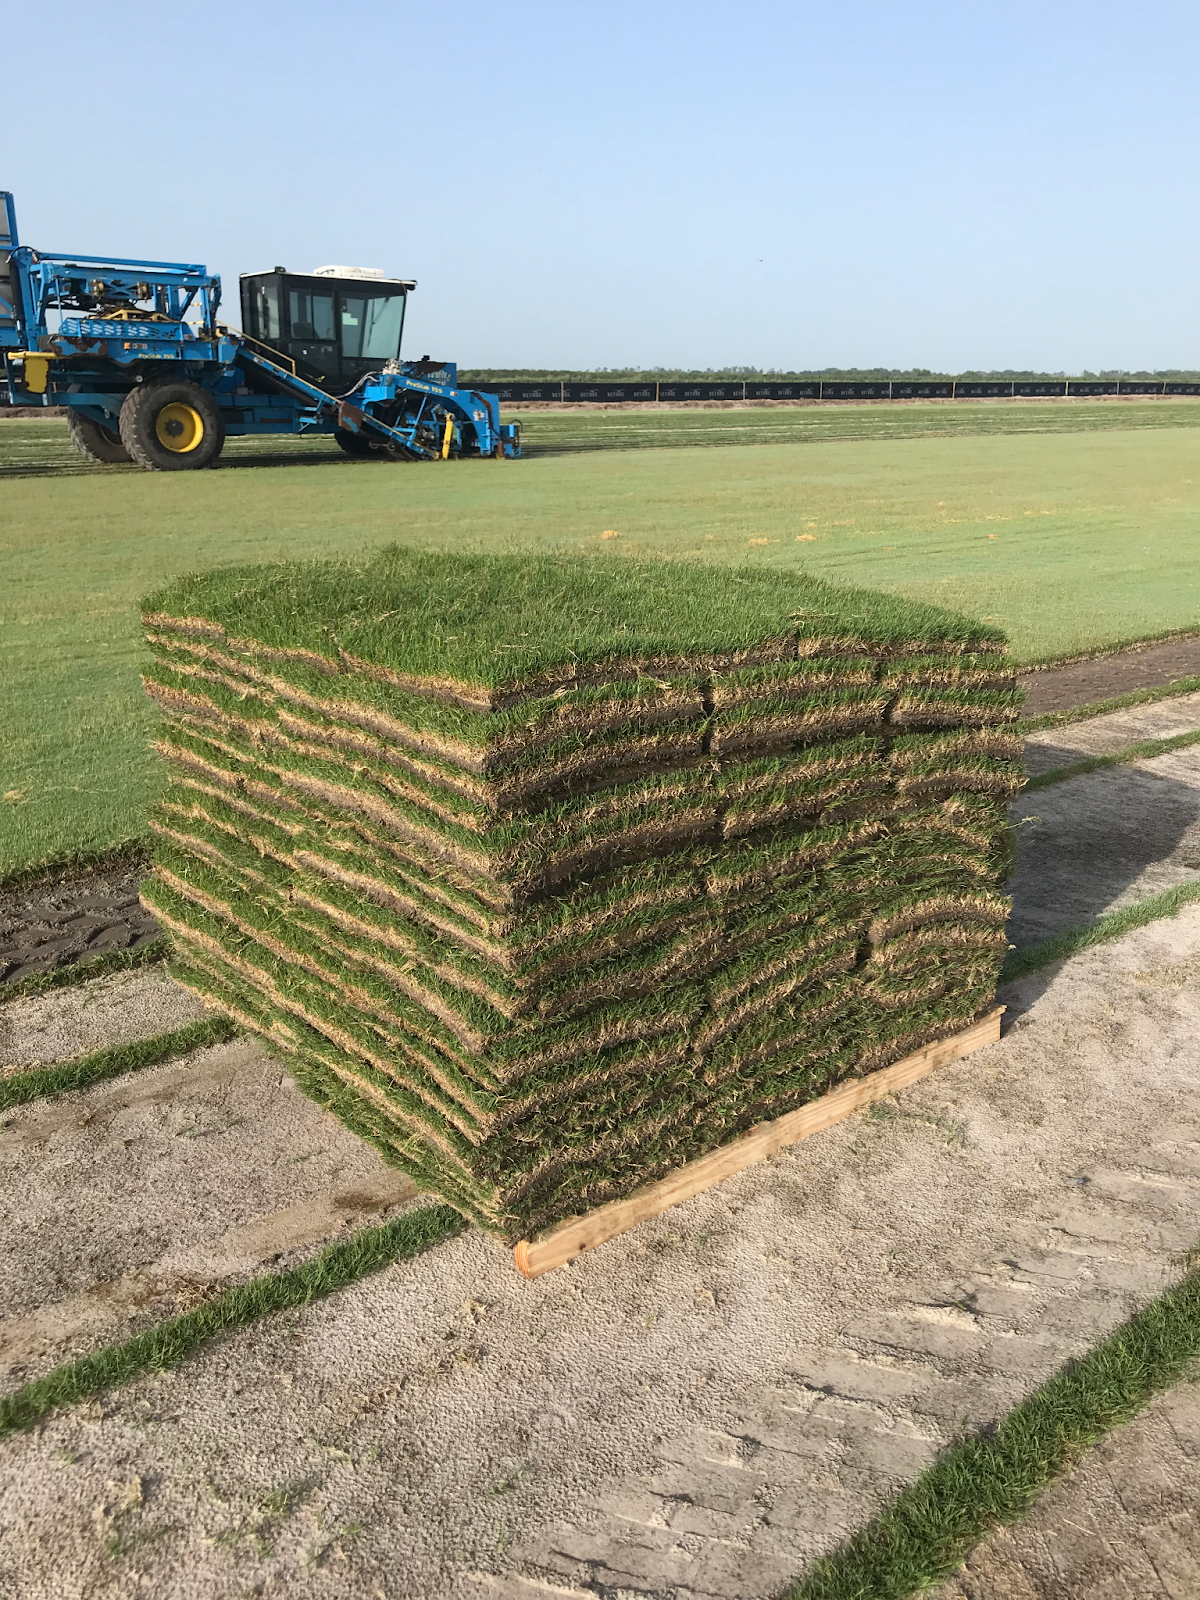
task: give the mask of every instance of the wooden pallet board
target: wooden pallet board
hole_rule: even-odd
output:
[[[959,1034],[926,1046],[890,1066],[848,1082],[811,1103],[771,1121],[758,1124],[736,1140],[690,1162],[667,1176],[627,1197],[561,1223],[535,1239],[519,1241],[513,1249],[515,1265],[526,1278],[534,1278],[565,1263],[779,1151],[912,1084],[928,1074],[998,1040],[1004,1007],[1000,1005]]]

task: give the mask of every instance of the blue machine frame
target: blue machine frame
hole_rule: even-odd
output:
[[[116,437],[127,397],[149,384],[184,381],[204,388],[218,408],[226,434],[333,434],[406,460],[468,456],[515,457],[520,454],[519,424],[501,424],[497,396],[458,388],[456,367],[448,362],[430,374],[428,363],[392,361],[361,379],[348,393],[336,397],[299,376],[289,358],[218,321],[221,280],[201,265],[42,252],[19,244],[13,194],[0,190],[0,356],[9,402],[21,406],[65,406]]]

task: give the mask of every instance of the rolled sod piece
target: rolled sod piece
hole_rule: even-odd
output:
[[[164,713],[159,747],[172,779],[153,816],[157,864],[143,893],[175,940],[180,980],[287,1054],[300,1084],[421,1183],[510,1241],[630,1191],[742,1131],[971,1022],[989,1003],[1005,946],[1006,804],[1021,782],[1020,743],[1007,730],[1020,701],[998,630],[946,612],[771,569],[724,570],[683,562],[427,553],[395,547],[361,561],[225,569],[182,579],[147,600],[148,692]]]

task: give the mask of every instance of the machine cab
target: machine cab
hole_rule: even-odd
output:
[[[322,267],[309,274],[291,273],[278,266],[272,271],[240,276],[242,328],[253,340],[290,359],[300,376],[331,394],[345,394],[365,375],[398,358],[407,292],[416,287],[413,280],[387,279],[377,270],[340,267]]]

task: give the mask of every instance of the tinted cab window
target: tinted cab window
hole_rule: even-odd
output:
[[[360,280],[278,272],[243,276],[241,283],[243,325],[247,333],[284,359],[282,364],[294,367],[301,377],[332,394],[344,394],[360,379],[398,356],[403,325],[406,289],[384,282],[377,288]]]

